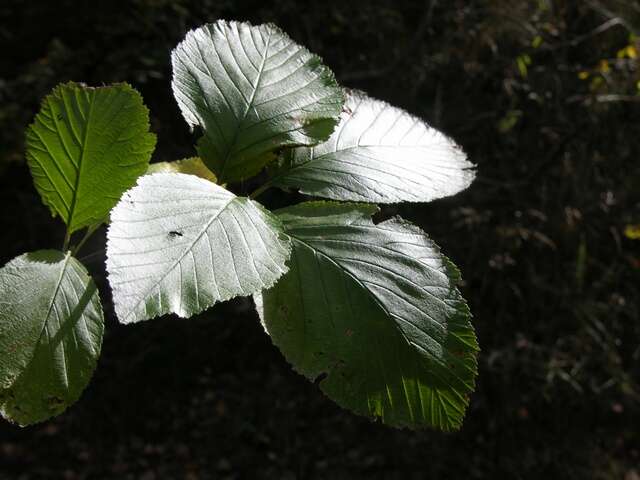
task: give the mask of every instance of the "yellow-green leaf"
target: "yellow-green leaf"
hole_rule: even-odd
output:
[[[36,188],[54,216],[59,215],[66,223],[70,232],[101,222],[108,216],[108,212],[117,202],[123,192],[135,184],[136,178],[145,172],[155,144],[155,135],[149,132],[149,115],[139,93],[127,84],[93,88],[71,82],[57,86],[43,101],[41,109],[27,130],[26,141],[26,155]]]
[[[207,167],[199,157],[192,157],[170,162],[161,162],[150,164],[147,170],[146,174],[161,173],[181,173],[194,175],[212,182],[216,183],[216,176]]]

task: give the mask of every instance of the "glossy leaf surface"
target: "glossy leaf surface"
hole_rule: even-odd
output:
[[[478,349],[467,306],[456,287],[459,277],[457,270],[438,248],[420,229],[397,217],[375,225],[370,217],[377,209],[372,206],[318,202],[308,202],[277,212],[292,240],[293,248],[289,272],[271,289],[256,297],[256,304],[266,330],[297,371],[318,382],[321,389],[340,405],[362,415],[381,419],[385,424],[415,428],[430,426],[449,431],[460,427],[476,374],[476,354]]]

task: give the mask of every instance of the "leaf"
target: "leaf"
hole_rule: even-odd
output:
[[[104,326],[103,315],[96,286],[81,263],[69,255],[51,249],[24,254],[12,260],[0,270],[0,412],[4,418],[24,426],[45,420],[60,413],[77,400],[88,383],[95,369],[101,348]]]
[[[209,181],[216,183],[216,176],[210,171],[199,157],[192,157],[170,162],[158,162],[149,165],[146,174],[161,173],[181,173],[194,175]]]
[[[90,88],[71,82],[57,86],[43,101],[41,109],[27,130],[26,139],[26,155],[36,188],[54,215],[60,215],[67,225],[70,233],[87,226],[102,222],[124,191],[134,185],[137,177],[145,172],[155,144],[155,135],[149,132],[149,116],[140,94],[127,84],[118,84],[106,87]]]
[[[222,183],[241,180],[258,173],[272,157],[266,154],[284,146],[313,145],[328,138],[335,126],[344,100],[343,94],[330,70],[322,64],[321,59],[295,43],[277,27],[271,24],[256,26],[245,23],[219,21],[189,32],[172,53],[173,77],[173,92],[185,119],[190,126],[201,126],[205,131],[198,144],[198,153]]]
[[[630,224],[625,226],[624,233],[625,237],[632,240],[640,240],[640,224]]]
[[[315,147],[300,147],[285,153],[282,163],[275,171],[273,178],[267,183],[283,188],[297,188],[302,194],[341,200],[381,203],[410,202],[425,202],[455,194],[467,188],[475,177],[473,166],[459,147],[450,139],[421,120],[384,102],[370,98],[360,92],[351,91],[348,95],[341,121],[335,131],[327,141]]]
[[[238,197],[220,186],[192,175],[160,173],[140,177],[138,185],[126,193],[112,212],[107,245],[107,267],[117,315],[122,323],[136,322],[172,312],[187,318],[219,302],[241,295],[250,295],[270,286],[287,270],[285,263],[290,253],[290,242],[282,230],[281,222],[257,203],[245,198]]]
[[[293,245],[289,271],[273,288],[255,296],[257,307],[266,330],[297,371],[319,383],[320,388],[338,404],[359,414],[381,419],[385,424],[415,428],[430,426],[451,431],[460,427],[477,372],[476,354],[478,348],[467,305],[456,288],[460,274],[433,242],[418,228],[397,217],[375,225],[369,217],[378,210],[373,206],[316,202],[308,202],[276,212],[283,222]]]

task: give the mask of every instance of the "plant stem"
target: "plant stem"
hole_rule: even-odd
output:
[[[271,186],[269,182],[267,182],[262,185],[249,194],[249,198],[253,200],[254,199],[265,191],[269,189]]]
[[[90,253],[79,259],[82,263],[90,263],[89,260],[93,261],[93,258],[101,254],[104,254],[105,250],[104,248],[103,248],[96,251]]]
[[[80,249],[84,244],[91,236],[97,229],[100,225],[101,224],[96,224],[87,228],[85,234],[78,244],[75,245],[72,249],[72,255],[75,256]]]
[[[65,252],[67,251],[69,247],[69,243],[71,238],[71,235],[68,229],[67,228],[65,235],[62,248],[62,251]]]

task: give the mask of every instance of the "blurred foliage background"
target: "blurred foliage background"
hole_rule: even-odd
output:
[[[459,141],[478,168],[478,179],[467,192],[430,204],[388,208],[423,226],[461,268],[481,345],[479,381],[462,431],[452,434],[395,430],[360,419],[336,407],[311,384],[294,374],[259,326],[249,300],[239,300],[187,321],[171,317],[130,327],[119,326],[114,319],[106,287],[101,295],[109,316],[103,352],[96,376],[78,404],[58,419],[26,429],[0,424],[0,478],[17,479],[402,478],[640,479],[640,4],[633,0],[500,0],[303,2],[291,0],[138,0],[29,2],[4,0],[0,5],[0,186],[3,264],[21,252],[61,245],[63,229],[50,219],[31,184],[23,153],[24,129],[38,110],[40,100],[59,82],[73,80],[95,85],[126,80],[141,91],[152,113],[152,129],[160,138],[153,160],[169,160],[193,155],[193,141],[171,95],[169,53],[188,29],[221,18],[275,23],[323,58],[342,82],[418,114]],[[102,238],[87,248],[84,259],[105,288]],[[264,195],[268,206],[288,200],[280,193]]]

